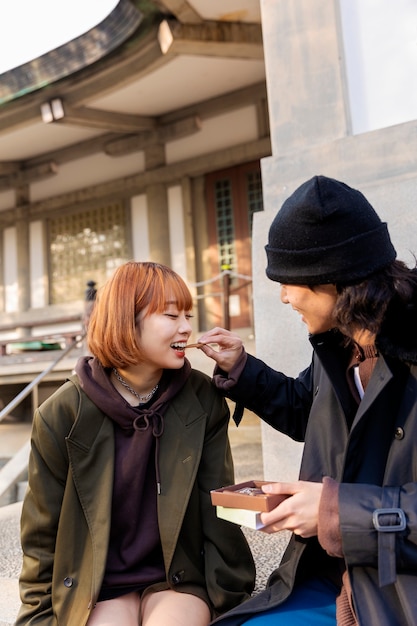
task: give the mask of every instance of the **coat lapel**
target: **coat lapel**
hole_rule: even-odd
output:
[[[352,431],[360,421],[363,416],[369,409],[386,386],[393,377],[392,373],[385,360],[381,355],[377,361],[365,394],[360,404],[354,421],[352,425]]]
[[[86,395],[82,393],[79,416],[67,439],[67,446],[71,473],[77,494],[93,541],[94,551],[94,562],[92,568],[95,589],[100,589],[102,574],[105,568],[110,529],[111,507],[114,465],[114,441],[113,426],[111,422],[91,401]]]
[[[189,382],[187,382],[181,393],[172,402],[164,418],[164,433],[161,439],[159,460],[161,477],[161,493],[158,498],[158,516],[166,569],[168,570],[170,566],[187,506],[190,498],[201,457],[205,434],[207,414],[202,407]]]

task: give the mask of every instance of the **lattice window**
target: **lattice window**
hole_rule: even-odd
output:
[[[50,278],[50,297],[51,305],[76,300],[83,299],[88,280],[94,280],[99,288],[104,283],[114,270],[118,266],[129,259],[129,246],[127,240],[126,216],[124,206],[118,203],[77,214],[59,216],[49,220]]]
[[[259,170],[247,173],[246,181],[247,191],[248,209],[248,213],[250,233],[252,233],[253,219],[253,215],[255,212],[263,210],[263,200],[262,189],[261,172]]]
[[[216,220],[220,270],[227,268],[232,271],[236,271],[235,232],[233,212],[232,187],[230,179],[227,178],[216,181],[215,185],[215,202]]]

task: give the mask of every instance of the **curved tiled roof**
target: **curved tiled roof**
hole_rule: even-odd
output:
[[[135,32],[142,20],[143,14],[128,0],[121,0],[110,14],[100,23],[89,31],[61,46],[29,62],[7,71],[0,75],[0,105],[13,100],[64,78],[94,63],[117,48],[123,43]]]

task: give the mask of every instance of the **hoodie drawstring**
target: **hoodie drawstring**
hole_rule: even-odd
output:
[[[164,431],[164,423],[163,416],[159,413],[151,410],[143,409],[140,415],[133,420],[133,426],[134,430],[144,432],[150,427],[150,422],[152,422],[152,433],[155,439],[155,469],[157,488],[157,494],[161,495],[161,483],[159,463],[160,438]]]

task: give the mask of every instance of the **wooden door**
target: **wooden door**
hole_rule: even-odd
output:
[[[253,213],[263,209],[261,176],[259,160],[224,170],[211,173],[206,176],[206,190],[208,217],[209,255],[212,277],[221,276],[211,287],[211,293],[218,295],[211,298],[210,309],[212,323],[225,326],[227,320],[230,329],[253,327],[251,241],[252,221]],[[229,270],[230,288],[229,292],[228,321],[225,313],[224,301],[225,283],[224,270]]]

